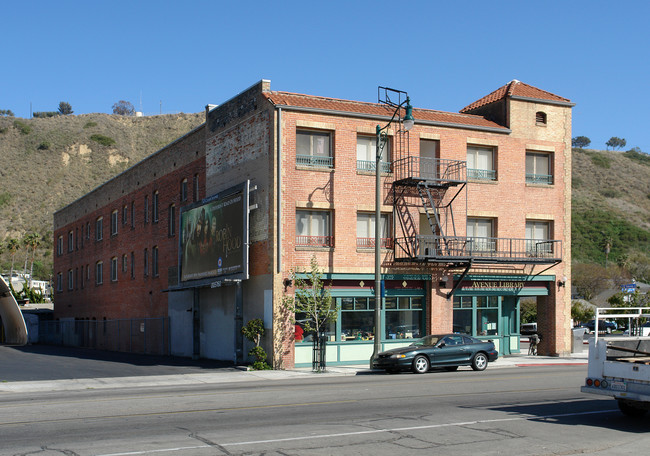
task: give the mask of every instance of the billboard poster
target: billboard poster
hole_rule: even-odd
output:
[[[236,192],[223,192],[210,198],[208,202],[183,210],[181,214],[181,247],[180,251],[181,281],[187,281],[240,274],[247,276],[247,238],[248,202],[247,185],[241,185]]]

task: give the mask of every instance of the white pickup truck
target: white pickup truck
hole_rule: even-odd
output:
[[[650,408],[650,337],[634,336],[612,336],[599,339],[597,330],[589,344],[588,375],[584,384],[581,388],[581,392],[610,396],[615,398],[621,411],[626,415],[634,417],[642,417]],[[596,312],[596,320],[604,318],[627,318],[631,322],[632,318],[649,317],[648,308],[598,308]]]

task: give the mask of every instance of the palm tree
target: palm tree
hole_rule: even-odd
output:
[[[31,257],[30,274],[29,287],[31,288],[32,281],[33,267],[34,260],[36,248],[40,245],[41,241],[37,233],[31,233],[26,235],[24,239],[24,243],[31,251]]]
[[[7,249],[11,252],[11,265],[10,282],[13,275],[15,254],[20,247],[20,244],[18,240],[14,238],[12,238],[7,241],[6,245]]]

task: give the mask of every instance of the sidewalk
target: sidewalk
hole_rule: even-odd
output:
[[[100,378],[89,378],[73,379],[7,382],[0,383],[0,398],[9,393],[86,390],[90,389],[137,388],[145,388],[165,386],[193,385],[197,386],[236,382],[271,381],[318,376],[344,376],[384,374],[380,371],[372,371],[367,365],[329,366],[324,373],[315,373],[309,368],[298,368],[290,370],[246,371],[245,367],[219,368],[207,373],[199,373],[164,375]],[[570,366],[587,364],[588,352],[575,353],[568,357],[530,356],[521,354],[501,357],[495,362],[489,364],[488,369],[514,368],[541,366],[565,365]]]

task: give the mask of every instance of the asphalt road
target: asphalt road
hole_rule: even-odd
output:
[[[0,455],[76,455],[80,456],[155,455],[399,455],[422,454],[451,455],[513,455],[586,454],[613,455],[646,454],[650,439],[650,420],[632,420],[619,413],[613,400],[581,394],[579,390],[586,373],[586,366],[546,366],[478,371],[463,368],[456,372],[434,371],[424,375],[371,373],[353,376],[312,375],[305,378],[198,386],[179,386],[29,393],[0,394]]]

